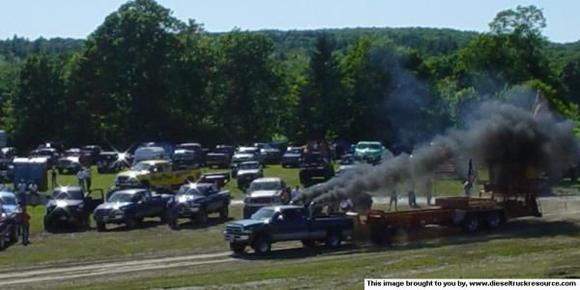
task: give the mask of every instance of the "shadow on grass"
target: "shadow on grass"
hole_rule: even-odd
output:
[[[174,229],[175,230],[190,230],[201,229],[214,226],[228,222],[234,220],[234,218],[233,217],[229,217],[225,219],[218,217],[208,217],[207,222],[203,224],[196,221],[195,219],[184,222],[179,223],[178,228]]]

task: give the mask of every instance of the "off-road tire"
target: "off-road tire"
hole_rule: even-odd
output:
[[[478,231],[480,227],[480,222],[479,215],[475,214],[467,214],[464,219],[463,224],[462,226],[464,231],[467,233],[473,233]]]
[[[303,247],[308,248],[315,248],[317,246],[317,242],[314,240],[301,240]]]
[[[197,215],[197,221],[201,224],[207,224],[208,220],[208,215],[207,211],[203,208],[201,208]]]
[[[219,214],[220,218],[225,220],[226,219],[229,217],[229,205],[224,205],[220,211]]]
[[[271,251],[271,242],[265,237],[257,237],[252,245],[252,247],[257,255],[266,255],[270,253]]]
[[[236,254],[240,255],[245,253],[246,245],[244,244],[234,243],[230,243],[229,246],[232,251]]]
[[[102,222],[98,222],[97,220],[96,225],[96,230],[99,232],[103,232],[107,230],[106,227],[106,223]]]
[[[325,244],[328,248],[335,248],[339,247],[342,242],[342,239],[341,232],[337,230],[333,230],[328,232],[326,237]]]

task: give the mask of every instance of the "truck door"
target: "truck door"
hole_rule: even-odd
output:
[[[272,234],[273,238],[278,241],[293,240],[299,240],[308,238],[308,226],[304,217],[300,213],[299,209],[284,209],[273,221],[274,224],[272,228],[273,229]]]

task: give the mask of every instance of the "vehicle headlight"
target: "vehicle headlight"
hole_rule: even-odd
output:
[[[4,218],[5,217],[8,215],[4,212],[3,211],[0,215],[0,217]]]

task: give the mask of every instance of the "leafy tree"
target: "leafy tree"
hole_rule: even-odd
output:
[[[27,147],[51,140],[58,140],[63,137],[63,130],[67,111],[62,102],[64,91],[64,84],[60,74],[62,65],[58,59],[44,55],[34,55],[27,58],[20,72],[19,83],[15,94],[10,100],[7,110],[7,125],[12,131],[14,140],[16,145]]]
[[[560,77],[568,92],[568,99],[580,105],[580,58],[569,61],[562,71]]]
[[[338,105],[341,120],[336,123],[337,127],[336,130],[338,135],[353,141],[363,139],[368,139],[378,135],[383,128],[384,123],[380,122],[381,118],[381,108],[389,93],[390,75],[388,70],[390,59],[385,59],[390,57],[393,53],[380,47],[374,49],[371,40],[367,38],[361,38],[358,42],[357,41],[341,59],[340,66],[342,73],[342,85],[346,94],[343,99]]]
[[[75,133],[84,142],[106,139],[110,139],[115,143],[123,143],[123,140],[135,140],[164,139],[170,137],[171,130],[167,130],[166,124],[170,123],[168,108],[171,70],[170,66],[174,50],[179,44],[176,33],[185,29],[185,25],[172,16],[170,11],[151,0],[136,0],[129,2],[107,17],[105,21],[88,39],[85,50],[73,60],[76,64],[69,75],[69,98],[74,98],[81,109],[75,119],[79,121],[84,120],[91,123],[77,129]]]
[[[337,61],[333,53],[334,49],[334,45],[330,38],[323,34],[317,38],[316,44],[314,49],[310,55],[310,61],[309,68],[306,74],[306,82],[300,94],[300,101],[297,110],[297,114],[301,123],[300,133],[302,141],[309,139],[320,139],[326,137],[327,133],[336,134],[336,127],[341,121],[341,114],[339,108],[344,105],[344,100],[341,95],[341,76]]]
[[[239,142],[244,143],[271,137],[279,123],[278,113],[286,107],[283,99],[281,90],[283,82],[280,77],[279,68],[274,62],[272,56],[274,47],[271,41],[265,35],[234,31],[220,37],[218,41],[218,49],[220,54],[217,63],[218,78],[216,80],[215,89],[218,105],[217,118],[225,139],[230,142]]]
[[[493,21],[489,24],[491,33],[496,35],[511,34],[526,38],[541,38],[541,30],[546,27],[546,20],[543,14],[542,10],[533,5],[527,6],[520,6],[518,5],[515,10],[509,9],[498,12]]]

